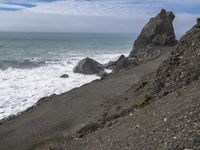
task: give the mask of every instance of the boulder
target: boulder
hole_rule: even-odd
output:
[[[75,73],[79,73],[87,75],[96,74],[97,74],[104,71],[104,69],[103,65],[102,65],[96,61],[92,59],[87,57],[88,58],[86,58],[82,60],[74,67],[73,72]]]
[[[160,13],[155,17],[151,18],[147,24],[145,25],[137,39],[135,40],[133,49],[130,54],[129,57],[138,57],[138,55],[142,55],[143,51],[146,50],[147,47],[162,46],[173,46],[177,44],[177,40],[175,38],[174,28],[173,25],[173,21],[175,17],[175,15],[170,11],[168,12],[164,9],[162,9]]]
[[[162,63],[157,72],[156,79],[154,85],[154,89],[156,93],[167,94],[192,82],[193,81],[198,80],[200,76],[200,28],[195,25],[193,28],[184,35],[175,47],[169,58]]]

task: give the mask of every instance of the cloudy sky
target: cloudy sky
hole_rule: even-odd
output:
[[[174,23],[177,34],[182,34],[192,26],[196,21],[196,17],[200,16],[200,0],[0,0],[0,31],[17,31],[40,32],[98,32],[105,33],[103,32],[119,33],[138,33],[146,22],[148,21],[149,17],[155,16],[159,12],[162,7],[168,10],[172,10],[176,15],[176,18]]]

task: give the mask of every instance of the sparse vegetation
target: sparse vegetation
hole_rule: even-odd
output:
[[[100,127],[100,124],[96,123],[89,123],[83,126],[75,132],[79,133],[78,134],[78,138],[79,136],[80,138],[91,132],[95,131],[96,130]]]
[[[149,83],[145,81],[145,82],[140,83],[139,85],[135,90],[135,92],[137,92],[144,88],[144,87]]]
[[[151,97],[147,95],[146,95],[142,101],[141,101],[137,104],[137,108],[143,108],[149,104],[150,104]]]

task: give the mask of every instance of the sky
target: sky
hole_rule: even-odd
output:
[[[92,33],[128,33],[132,34],[140,32],[145,23],[148,22],[149,18],[155,16],[163,8],[174,12],[176,16],[174,23],[176,33],[178,36],[184,33],[196,23],[196,19],[199,15],[200,18],[200,0],[0,0],[0,31],[31,32],[79,32],[83,33],[87,32]]]

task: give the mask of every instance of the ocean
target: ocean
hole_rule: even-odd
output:
[[[122,34],[101,34],[55,33],[0,33],[0,119],[2,119],[19,113],[36,104],[40,98],[54,94],[60,94],[99,78],[95,75],[85,75],[72,73],[74,66],[83,58],[90,57],[98,61],[103,64],[109,62],[107,61],[115,60],[122,54],[128,55],[132,48],[132,44],[135,38],[134,35]],[[61,78],[59,77],[64,74],[68,74],[70,78]]]

